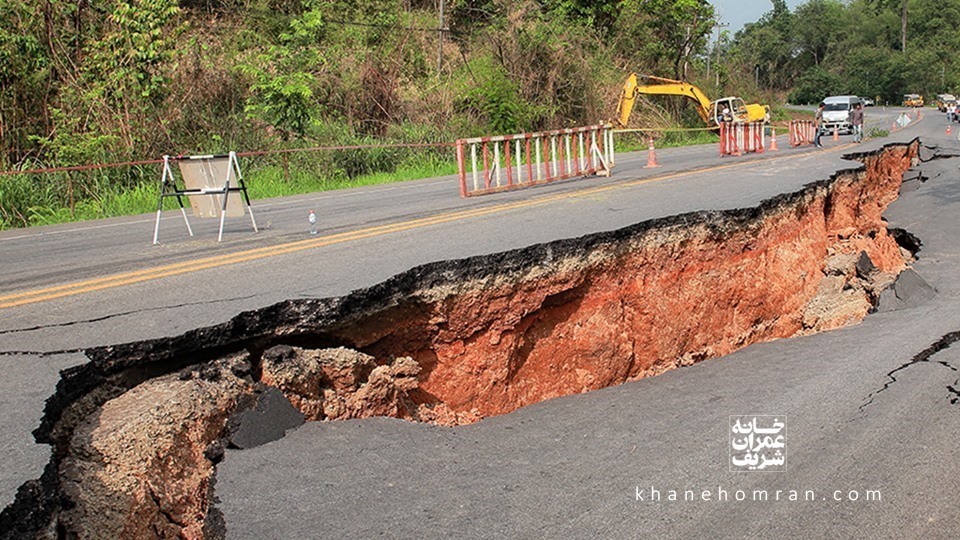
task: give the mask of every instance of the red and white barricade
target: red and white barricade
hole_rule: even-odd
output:
[[[815,127],[813,122],[808,120],[794,120],[790,122],[789,132],[790,134],[790,145],[794,147],[813,143],[815,132]]]
[[[731,122],[721,122],[719,128],[720,126],[720,157],[728,155],[741,155],[739,140],[737,134],[736,125]]]
[[[734,155],[738,156],[744,153],[765,153],[765,126],[763,122],[736,123],[724,122],[720,124],[720,156]]]
[[[614,164],[613,130],[611,125],[595,125],[587,127],[513,135],[461,139],[456,141],[458,168],[461,196],[466,197],[531,186],[543,183],[580,176],[601,175],[609,176]]]
[[[743,132],[743,142],[742,146],[745,152],[761,153],[765,153],[765,126],[764,122],[750,122],[741,124]]]

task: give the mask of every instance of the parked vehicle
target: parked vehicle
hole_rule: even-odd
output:
[[[860,97],[860,100],[864,107],[870,106],[874,106],[875,104],[875,100],[871,98],[865,97]]]
[[[828,97],[823,100],[824,106],[821,125],[824,130],[831,132],[835,129],[840,132],[848,134],[853,132],[853,126],[850,120],[850,113],[856,104],[861,102],[861,98],[857,96],[849,95],[843,96],[834,96]]]
[[[924,107],[924,101],[922,96],[918,94],[905,94],[904,96],[902,105],[905,107]]]
[[[956,103],[957,99],[954,95],[950,94],[938,94],[936,103],[937,107],[940,112],[946,112],[947,106],[951,103]]]

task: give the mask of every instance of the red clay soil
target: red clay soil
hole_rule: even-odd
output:
[[[680,222],[652,229],[625,242],[599,245],[589,253],[562,254],[551,265],[531,268],[524,276],[486,276],[448,296],[357,325],[342,334],[376,357],[411,356],[424,368],[414,399],[424,404],[440,403],[456,413],[471,413],[471,417],[498,415],[549,398],[603,388],[704,359],[725,355],[752,343],[835,328],[860,321],[870,306],[871,286],[849,287],[856,276],[846,274],[838,290],[821,286],[828,274],[828,259],[865,252],[880,271],[882,281],[906,267],[899,246],[887,232],[881,213],[896,198],[903,174],[910,164],[910,148],[888,148],[881,156],[867,158],[865,171],[847,174],[757,214],[719,221],[706,220],[690,225]],[[817,296],[838,294],[853,290],[834,310],[812,309],[835,303]]]

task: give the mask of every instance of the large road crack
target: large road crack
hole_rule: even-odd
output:
[[[960,379],[959,379],[952,384],[954,385],[948,385],[947,388],[954,396],[950,398],[950,404],[956,404],[960,403]]]
[[[895,374],[919,363],[932,363],[941,365],[955,372],[960,371],[957,367],[943,360],[930,360],[934,355],[949,347],[954,343],[960,340],[960,331],[955,331],[944,335],[935,342],[916,355],[910,360],[887,373],[888,381],[879,389],[868,395],[864,403],[859,407],[859,411],[863,412],[867,406],[873,403],[877,396],[888,389],[898,380]],[[960,378],[952,384],[946,387],[949,392],[955,396],[950,399],[950,404],[957,404],[960,400]]]
[[[442,425],[472,422],[482,417],[508,413],[525,404],[622,383],[636,368],[647,376],[690,363],[801,330],[803,315],[824,273],[823,250],[849,231],[862,235],[863,245],[882,252],[881,239],[888,244],[891,273],[904,263],[880,216],[899,188],[897,182],[916,154],[916,143],[888,147],[863,159],[865,164],[748,208],[699,212],[640,222],[628,227],[509,251],[425,264],[339,298],[288,301],[242,313],[227,322],[169,337],[86,350],[89,362],[64,370],[33,437],[52,446],[53,470],[80,470],[97,496],[84,501],[70,495],[57,474],[45,485],[53,504],[27,493],[5,514],[18,519],[26,512],[44,513],[37,527],[70,537],[89,525],[127,523],[142,529],[170,524],[169,515],[140,516],[131,486],[172,484],[149,495],[164,496],[166,513],[191,523],[179,534],[187,536],[210,515],[209,491],[198,490],[216,472],[206,450],[225,431],[223,418],[237,408],[257,379],[293,396],[317,418],[359,418],[364,416],[425,417]],[[130,485],[99,485],[97,471],[72,466],[87,461],[88,448],[105,448]],[[318,349],[334,346],[363,362],[320,361]],[[862,248],[843,245],[835,248],[854,260]],[[415,390],[422,392],[420,404],[409,396]],[[888,374],[892,382],[904,366]],[[120,440],[120,431],[137,436]]]
[[[99,317],[45,325],[39,325],[31,327],[0,330],[0,335],[23,333],[48,329],[69,327],[84,324],[90,324],[127,316],[159,311],[202,305],[209,305],[250,299],[259,295],[254,294],[230,298],[186,303],[133,310],[110,314]],[[75,348],[46,351],[32,351],[22,350],[0,351],[0,356],[35,356],[46,357],[56,355],[77,353],[82,352],[87,348]]]
[[[960,157],[960,151],[953,148],[944,148],[938,144],[926,145],[928,144],[923,144],[919,153],[918,156],[920,162],[927,162],[940,159],[948,159],[958,157]],[[932,153],[929,157],[925,156],[923,150],[930,150]]]
[[[0,330],[0,335],[29,332],[46,329],[68,327],[83,324],[89,324],[103,321],[115,318],[157,311],[202,305],[207,305],[251,299],[258,295],[254,294],[224,299],[211,300],[178,304],[166,306],[160,306],[120,312],[93,318],[46,325],[39,325],[31,327]]]
[[[83,348],[76,348],[74,349],[65,349],[46,351],[28,351],[24,350],[4,351],[0,351],[0,357],[7,356],[26,356],[47,357],[61,355],[82,353],[87,349]]]

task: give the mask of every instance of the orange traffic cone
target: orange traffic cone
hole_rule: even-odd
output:
[[[651,136],[649,139],[648,154],[648,160],[646,166],[643,168],[655,168],[660,166],[657,162],[654,145],[654,140]]]
[[[946,135],[950,136],[952,131],[951,129],[951,125],[948,124],[947,128],[946,129]]]
[[[835,141],[839,141],[839,138],[838,129],[836,125],[834,128],[832,140]]]
[[[897,122],[895,121],[892,123],[891,132],[896,131],[897,127]]]
[[[770,151],[778,151],[778,147],[776,139],[776,133],[775,129],[771,128],[771,142],[769,148]]]

